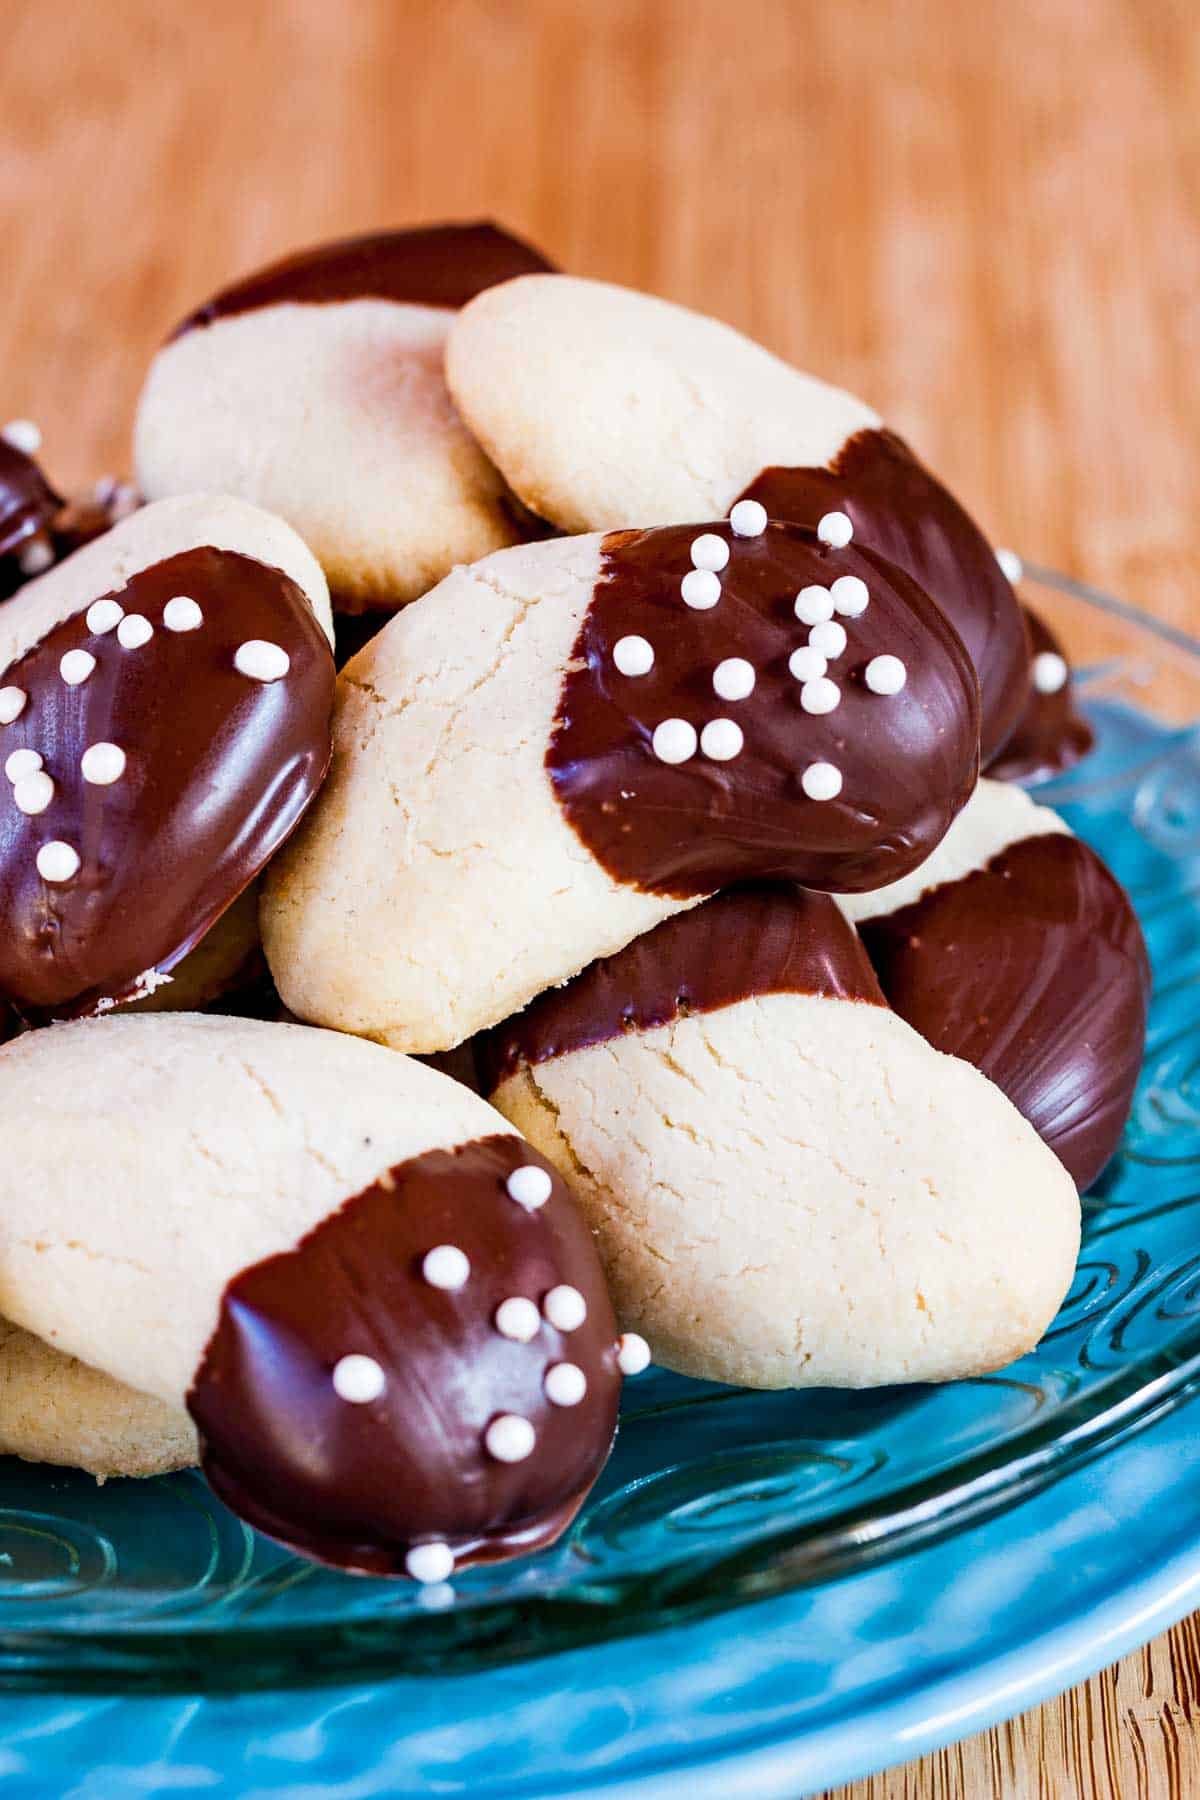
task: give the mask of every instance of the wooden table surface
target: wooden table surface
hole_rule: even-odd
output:
[[[1199,627],[1200,386],[1200,39],[1193,0],[929,0],[347,0],[210,0],[201,8],[69,0],[54,10],[0,0],[4,53],[0,75],[0,414],[40,420],[54,476],[69,483],[126,466],[130,410],[150,348],[178,314],[224,278],[288,247],[379,224],[489,214],[528,234],[571,270],[641,286],[719,314],[806,367],[864,393],[925,453],[1000,541],[1122,593],[1176,622]],[[857,1797],[1184,1795],[1200,1792],[1200,1640],[1195,1619],[1081,1688],[999,1730],[846,1791]]]

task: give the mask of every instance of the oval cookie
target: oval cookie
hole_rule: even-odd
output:
[[[314,549],[329,577],[339,611],[392,610],[434,585],[456,562],[472,560],[523,535],[502,480],[461,422],[446,391],[442,369],[445,338],[455,310],[485,286],[549,266],[537,252],[490,224],[437,226],[333,242],[292,256],[221,291],[187,318],[156,356],[140,401],[134,440],[138,482],[149,499],[199,489],[239,494],[286,518]]]
[[[328,764],[333,671],[324,580],[310,555],[287,527],[241,502],[195,499],[146,508],[13,596],[0,613],[0,904],[8,928],[0,945],[0,991],[31,1020],[61,1012],[98,1010],[153,991],[250,883],[295,825],[320,785]]]
[[[660,926],[490,1034],[480,1061],[494,1103],[570,1180],[600,1245],[620,1321],[646,1336],[657,1360],[696,1377],[759,1387],[860,1386],[959,1378],[1003,1365],[1033,1347],[1070,1284],[1078,1243],[1079,1203],[1067,1174],[1002,1093],[965,1062],[938,1054],[885,1005],[860,943],[832,900],[787,886],[734,890]]]
[[[1003,1091],[1062,1160],[1082,1192],[1095,1180],[1116,1150],[1130,1109],[1145,1047],[1150,971],[1142,934],[1127,895],[1097,855],[1048,809],[1036,807],[1019,791],[985,780],[925,870],[892,888],[847,901],[891,1005],[936,1048],[976,1065]]]
[[[199,1460],[195,1429],[185,1410],[131,1389],[4,1320],[0,1320],[0,1454],[82,1469],[102,1480],[115,1476],[148,1477],[192,1466]]]
[[[394,621],[340,676],[333,775],[309,824],[271,871],[264,893],[263,942],[283,999],[297,1015],[424,1053],[453,1046],[706,892],[751,875],[784,875],[829,889],[877,886],[921,862],[945,831],[975,783],[978,720],[976,679],[959,641],[924,592],[870,551],[834,549],[802,527],[773,525],[744,536],[725,523],[551,541],[507,550],[453,576]],[[719,576],[694,560],[722,561]]]
[[[978,671],[983,700],[982,751],[985,764],[1009,735],[1026,700],[1029,655],[1019,604],[987,541],[957,501],[870,408],[849,394],[791,368],[727,326],[657,298],[609,285],[557,275],[533,275],[475,298],[454,323],[447,348],[447,375],[453,397],[470,427],[526,506],[570,532],[660,524],[726,513],[740,496],[762,502],[769,516],[815,526],[824,515],[843,512],[853,524],[856,542],[885,554],[932,594],[960,635]]]
[[[1023,608],[1032,652],[1026,702],[1012,733],[998,756],[990,764],[988,774],[995,780],[1034,784],[1065,772],[1087,755],[1095,743],[1092,728],[1076,707],[1072,671],[1059,640],[1043,620],[1029,608]]]
[[[520,1553],[552,1540],[570,1520],[605,1460],[615,1425],[620,1375],[614,1319],[590,1236],[560,1180],[484,1101],[446,1077],[373,1044],[295,1026],[191,1014],[77,1021],[30,1034],[0,1050],[8,1152],[0,1217],[0,1305],[7,1317],[111,1376],[191,1412],[201,1435],[203,1467],[216,1492],[248,1521],[304,1553],[353,1570],[417,1575]]]
[[[0,432],[0,568],[10,558],[17,564],[23,546],[47,532],[63,506],[63,501],[50,485],[36,461]],[[13,586],[23,571],[18,570],[12,581]]]

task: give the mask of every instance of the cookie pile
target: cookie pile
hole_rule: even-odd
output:
[[[108,1473],[154,1473],[198,1458],[218,1495],[260,1530],[334,1566],[430,1581],[552,1542],[576,1513],[609,1453],[621,1379],[651,1360],[705,1379],[768,1387],[950,1380],[1006,1364],[1036,1343],[1072,1279],[1080,1196],[1115,1151],[1140,1067],[1150,978],[1129,900],[1095,854],[1017,784],[1063,768],[1089,748],[1060,646],[1021,606],[995,553],[951,494],[866,404],[782,363],[725,326],[648,296],[567,276],[505,232],[479,224],[383,234],[294,255],[197,306],[154,358],[137,411],[137,495],[112,483],[68,504],[37,466],[37,431],[16,420],[0,441],[0,987],[6,1155],[0,1230],[0,1440],[7,1449]]]

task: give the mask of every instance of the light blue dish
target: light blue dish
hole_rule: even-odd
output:
[[[1146,703],[1189,721],[1200,715],[1200,661],[1187,643],[1083,598],[1050,607],[1076,642],[1080,623],[1105,649],[1089,703],[1101,746],[1080,770],[1044,792],[1105,855],[1135,897],[1151,949],[1156,984],[1147,1061],[1124,1154],[1088,1200],[1080,1274],[1039,1351],[1000,1375],[939,1390],[753,1395],[656,1373],[632,1384],[615,1458],[567,1543],[529,1563],[472,1573],[444,1594],[315,1571],[246,1532],[193,1476],[97,1489],[82,1478],[6,1462],[0,1525],[0,1680],[41,1693],[4,1699],[0,1777],[5,1795],[120,1796],[153,1793],[309,1796],[665,1794],[685,1776],[694,1795],[796,1795],[957,1737],[1078,1679],[1200,1602],[1200,1484],[1190,1446],[1200,1368],[1200,1110],[1194,1085],[1200,1049],[1200,741],[1152,716]],[[225,1689],[234,1698],[51,1698],[65,1689]]]

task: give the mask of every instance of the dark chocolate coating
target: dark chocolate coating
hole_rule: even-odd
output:
[[[231,1281],[187,1404],[201,1434],[204,1471],[217,1494],[249,1523],[306,1555],[360,1573],[401,1574],[407,1549],[424,1540],[446,1541],[456,1552],[456,1564],[497,1560],[537,1549],[557,1537],[574,1516],[604,1464],[615,1430],[620,1386],[615,1321],[591,1235],[551,1167],[517,1136],[498,1135],[405,1161],[323,1221],[293,1250],[256,1264]],[[545,1320],[528,1344],[502,1337],[494,1322],[497,1306],[512,1296],[540,1302],[559,1283],[576,1287],[588,1305],[583,1325],[564,1334]],[[368,1354],[385,1371],[386,1387],[378,1400],[358,1405],[337,1397],[331,1371],[346,1354]],[[492,1458],[483,1439],[490,1422],[505,1412],[527,1418],[537,1435],[529,1458],[511,1465]],[[466,1285],[448,1293],[423,1278],[423,1256],[441,1243],[459,1247],[471,1263]],[[530,1213],[508,1196],[504,1183],[513,1169],[531,1163],[553,1175],[553,1193],[542,1209]],[[577,1364],[587,1377],[586,1394],[575,1407],[554,1406],[542,1391],[546,1369],[563,1360]]]
[[[96,484],[90,493],[69,498],[54,520],[52,528],[52,543],[58,561],[101,536],[144,504],[133,488],[113,478],[107,478]]]
[[[855,526],[855,541],[878,550],[905,571],[935,599],[963,641],[978,673],[982,698],[981,757],[985,769],[1013,731],[1028,694],[1028,648],[1019,603],[986,538],[957,501],[917,459],[902,439],[890,431],[866,430],[850,438],[831,468],[768,468],[745,491],[764,505],[770,517],[815,525],[822,514],[832,509],[845,510]]]
[[[660,924],[612,956],[598,960],[571,981],[538,997],[530,1006],[476,1040],[482,1090],[489,1094],[521,1067],[538,1064],[634,1032],[649,1031],[684,1015],[712,1012],[757,995],[791,993],[883,1005],[883,996],[859,937],[830,898],[787,883],[756,883],[729,890]]]
[[[54,496],[55,510],[35,535],[51,552],[52,566],[112,528],[119,520],[129,515],[132,491],[116,480],[107,480],[97,484],[91,493],[61,502]],[[7,599],[35,575],[22,571],[19,555],[0,555],[0,600]]]
[[[0,437],[0,558],[14,554],[26,540],[47,529],[63,505],[61,498],[48,483],[37,462]]]
[[[1061,774],[1079,762],[1094,746],[1094,732],[1075,707],[1070,672],[1064,687],[1053,693],[1038,692],[1030,676],[1026,704],[1014,731],[987,772],[994,779],[1031,784]],[[1042,620],[1029,608],[1023,608],[1033,657],[1045,653],[1063,655],[1062,645]]]
[[[747,879],[778,878],[829,891],[858,891],[884,885],[916,867],[938,843],[973,789],[977,766],[978,688],[967,653],[935,604],[908,576],[870,549],[830,550],[804,527],[774,524],[756,538],[736,538],[725,522],[610,534],[605,541],[601,574],[567,669],[546,762],[557,797],[576,834],[616,880],[658,893],[689,898]],[[845,575],[864,578],[872,598],[861,618],[845,618],[847,650],[828,670],[842,692],[838,708],[822,717],[806,713],[787,659],[809,636],[793,611],[797,591]],[[701,727],[724,716],[741,725],[746,743],[736,759],[719,763],[698,752],[682,766],[662,763],[651,748],[654,728],[674,716]],[[715,532],[732,545],[719,602],[708,611],[690,609],[679,592],[699,532]],[[756,669],[757,684],[750,698],[730,703],[713,693],[715,665],[730,657],[746,658]],[[615,641],[630,633],[645,636],[655,651],[654,668],[641,678],[620,675],[611,657]],[[869,692],[862,675],[869,660],[882,653],[896,654],[907,666],[907,684],[897,696]],[[811,801],[800,786],[806,766],[828,760],[843,773],[843,791],[832,801]]]
[[[173,333],[173,338],[221,318],[281,303],[325,304],[364,297],[457,310],[484,289],[521,275],[553,272],[553,267],[539,252],[491,223],[479,222],[380,232],[327,243],[291,255],[222,290],[185,319]]]
[[[1082,1192],[1094,1181],[1117,1148],[1129,1112],[1144,1050],[1150,977],[1143,936],[1125,892],[1089,846],[1066,834],[1048,834],[1020,841],[965,878],[937,887],[908,907],[860,926],[888,1002],[936,1048],[972,1062],[1002,1090],[1064,1163]]]
[[[129,994],[145,970],[169,970],[203,935],[287,838],[317,791],[328,767],[334,674],[331,649],[300,588],[280,571],[236,553],[205,548],[184,552],[139,573],[113,595],[128,614],[145,614],[155,636],[140,649],[123,650],[115,633],[91,634],[84,610],[58,625],[0,678],[29,694],[21,717],[0,731],[0,765],[19,746],[39,751],[56,788],[48,809],[33,818],[18,811],[8,781],[0,781],[0,993],[27,1015],[90,1011],[98,1001]],[[282,679],[268,684],[237,673],[233,659],[240,644],[258,637],[282,646],[292,666]],[[80,774],[82,753],[97,742],[115,742],[127,755],[126,773],[111,786],[89,785]],[[35,868],[38,849],[52,839],[68,842],[83,860],[77,876],[63,884],[46,883]],[[194,598],[205,616],[200,629],[180,634],[162,626],[163,607],[179,594]],[[58,671],[63,654],[78,647],[93,654],[97,667],[83,684],[69,688]]]

